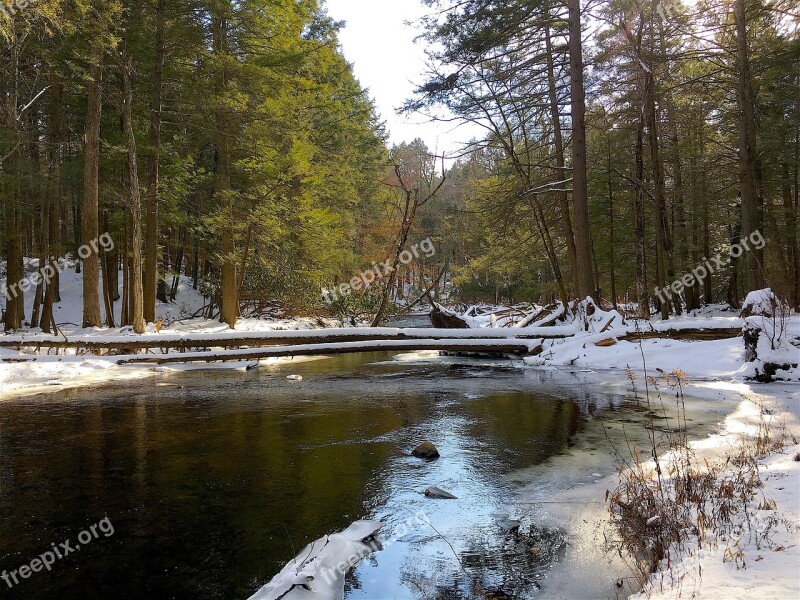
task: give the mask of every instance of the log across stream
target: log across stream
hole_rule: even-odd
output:
[[[12,336],[0,340],[0,347],[58,355],[72,350],[77,354],[121,355],[118,364],[204,362],[256,360],[261,358],[388,351],[432,350],[488,354],[536,354],[543,340],[573,338],[581,333],[571,326],[493,329],[359,328],[184,335],[180,334],[148,335],[132,337],[110,336],[83,336],[70,339]],[[741,336],[741,328],[706,329],[700,328],[685,328],[635,332],[608,331],[607,337],[622,341],[664,338],[686,340],[715,340]],[[17,358],[7,358],[6,362],[34,362],[35,355],[24,355]]]

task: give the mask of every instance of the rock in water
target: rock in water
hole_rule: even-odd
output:
[[[424,491],[424,495],[430,498],[441,499],[457,499],[457,497],[437,487],[432,486],[428,488]]]
[[[300,382],[303,381],[303,377],[300,375],[290,375],[286,377],[287,380],[292,381],[296,381]]]
[[[418,458],[422,458],[424,459],[431,460],[441,457],[436,447],[430,441],[425,441],[418,446],[412,451],[412,455]]]

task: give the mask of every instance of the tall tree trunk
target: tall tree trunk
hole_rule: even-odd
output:
[[[102,323],[99,300],[99,270],[98,255],[95,249],[99,235],[98,227],[100,133],[102,104],[102,46],[97,41],[92,55],[87,84],[88,100],[85,135],[84,193],[81,214],[81,240],[85,257],[83,261],[83,318],[82,323],[84,327],[100,327]]]
[[[636,186],[634,203],[636,250],[636,278],[637,300],[640,316],[644,318],[650,318],[649,293],[647,287],[645,221],[644,197],[645,193],[644,170],[644,140],[645,112],[642,107],[637,128],[635,150]]]
[[[6,284],[5,288],[6,308],[4,319],[4,331],[13,331],[21,328],[24,317],[22,313],[24,305],[24,291],[19,287],[24,275],[22,260],[22,235],[19,214],[20,185],[19,168],[21,160],[19,146],[22,141],[23,132],[16,118],[18,108],[19,70],[19,44],[15,31],[12,27],[11,34],[12,38],[9,42],[11,49],[10,65],[11,77],[7,90],[3,90],[5,99],[4,114],[15,121],[12,125],[16,138],[11,140],[18,145],[6,156],[2,166],[4,173],[17,175],[6,188],[4,212],[4,229],[6,265]]]
[[[117,255],[104,251],[100,256],[100,261],[102,272],[102,281],[101,290],[106,318],[106,325],[112,328],[116,326],[115,320],[114,307],[118,286],[117,267]],[[103,211],[102,227],[106,231],[110,231],[109,211],[107,209]]]
[[[607,145],[607,178],[608,200],[609,219],[608,223],[609,227],[609,240],[610,254],[609,258],[610,274],[610,289],[612,305],[615,310],[617,309],[616,271],[615,266],[616,259],[615,254],[615,230],[614,225],[615,221],[614,210],[614,197],[612,175],[612,157],[611,138],[609,133]]]
[[[657,286],[662,289],[666,288],[669,283],[667,279],[667,265],[670,261],[668,242],[669,238],[665,196],[665,186],[660,151],[655,100],[654,79],[651,60],[650,69],[643,66],[645,82],[645,106],[654,188],[654,196],[656,212],[656,274]],[[670,304],[665,293],[659,300],[662,319],[667,320],[670,314]],[[680,298],[674,296],[673,301],[676,306],[680,303]]]
[[[739,113],[739,172],[741,203],[741,238],[747,238],[760,228],[758,202],[756,191],[756,176],[757,162],[755,113],[750,67],[745,0],[736,0],[735,15],[737,46],[736,55],[737,77],[737,98]],[[747,290],[749,291],[764,287],[763,270],[759,253],[751,250],[745,252],[744,260]]]
[[[159,169],[163,74],[165,58],[165,12],[166,0],[157,0],[156,9],[156,51],[155,55],[153,93],[150,109],[149,158],[149,183],[147,196],[143,296],[144,307],[143,311],[145,322],[155,322],[155,313],[158,273],[158,244],[159,230],[158,223],[159,201]]]
[[[215,192],[223,205],[223,214],[221,232],[221,284],[220,321],[228,324],[232,330],[235,326],[239,315],[237,279],[237,267],[235,257],[235,240],[232,222],[233,216],[233,209],[230,191],[231,183],[231,156],[227,116],[223,107],[216,112],[216,125],[215,138],[217,161],[215,183]],[[222,14],[213,16],[213,52],[222,61],[228,50],[228,25],[226,15]],[[218,66],[215,86],[217,94],[223,94],[227,84],[227,79],[222,68]]]
[[[785,225],[787,233],[787,248],[788,252],[787,271],[788,295],[792,306],[800,310],[800,250],[798,246],[797,223],[797,213],[798,207],[794,204],[788,164],[785,160],[782,164],[782,194],[785,219]]]
[[[142,245],[141,210],[141,199],[138,175],[137,150],[132,118],[132,104],[133,100],[131,80],[132,63],[126,40],[123,52],[122,65],[123,96],[122,109],[127,149],[129,185],[129,200],[131,215],[131,273],[129,273],[130,296],[130,319],[135,333],[140,334],[145,333],[145,323],[143,313]]]
[[[566,167],[562,130],[553,57],[553,51],[549,24],[545,24],[546,55],[547,60],[550,114],[554,135],[556,170],[556,180],[564,179]],[[557,198],[561,215],[561,226],[566,245],[571,277],[572,288],[569,293],[574,293],[578,290],[577,275],[577,253],[571,218],[569,201],[567,192],[557,192]]]
[[[578,295],[582,299],[596,294],[592,273],[592,260],[588,198],[587,153],[585,116],[585,95],[582,50],[581,17],[580,0],[567,0],[569,15],[569,34],[571,109],[573,136],[573,200],[575,235]]]
[[[56,333],[53,309],[54,303],[59,300],[58,259],[61,255],[61,197],[63,192],[61,184],[61,159],[63,85],[62,81],[53,81],[51,94],[52,102],[48,152],[51,187],[52,192],[49,196],[49,243],[48,256],[52,275],[45,283],[45,292],[40,327],[44,333]]]

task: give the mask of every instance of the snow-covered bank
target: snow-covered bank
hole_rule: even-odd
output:
[[[685,389],[687,411],[699,410],[706,419],[714,406],[722,406],[717,433],[690,441],[697,463],[723,464],[757,437],[767,419],[775,435],[782,434],[785,425],[786,447],[758,461],[762,486],[755,501],[747,507],[749,516],[740,515],[740,521],[751,521],[754,530],[707,537],[703,549],[673,553],[671,563],[654,575],[644,586],[632,559],[618,554],[616,545],[608,543],[618,537],[612,522],[609,498],[619,482],[619,473],[608,474],[619,461],[600,448],[610,440],[591,439],[576,443],[574,450],[535,468],[535,474],[518,474],[520,481],[537,480],[537,486],[524,487],[519,498],[520,505],[535,507],[538,522],[566,529],[569,548],[564,560],[554,565],[540,592],[544,598],[606,598],[610,597],[661,598],[800,598],[800,463],[796,460],[800,447],[800,386],[792,383],[754,384],[709,381],[691,384]],[[615,373],[572,370],[581,382],[620,393],[630,392],[630,383]],[[644,454],[649,453],[645,428],[625,424],[625,440]],[[557,472],[563,483],[554,489],[542,484],[541,472]],[[758,510],[763,497],[775,502],[776,510]],[[700,416],[689,414],[689,422],[696,422]],[[674,405],[668,392],[663,400]],[[733,561],[728,549],[740,558]]]
[[[788,385],[784,390],[760,387],[748,394],[725,420],[720,434],[690,443],[698,460],[722,466],[723,477],[732,474],[737,468],[732,459],[744,451],[757,460],[758,477],[761,483],[756,483],[755,497],[744,500],[735,521],[740,525],[716,531],[706,532],[699,543],[685,551],[679,560],[661,564],[658,572],[651,576],[638,598],[748,598],[755,597],[785,599],[800,598],[800,454],[800,392]],[[783,446],[760,457],[760,451],[755,446],[757,438],[765,436],[765,427],[769,428],[773,441],[783,437]]]
[[[157,303],[156,318],[162,320],[163,327],[160,331],[151,323],[145,336],[136,336],[130,328],[82,328],[79,324],[82,319],[82,276],[69,269],[60,274],[61,301],[54,305],[54,316],[60,330],[59,335],[42,334],[38,328],[0,336],[1,341],[78,340],[112,342],[136,339],[171,340],[191,339],[208,340],[230,332],[228,326],[218,321],[192,317],[206,304],[203,296],[193,289],[189,278],[182,277],[179,284],[176,303]],[[166,369],[149,367],[118,366],[119,355],[112,357],[89,355],[76,356],[74,351],[48,356],[45,351],[22,353],[14,349],[0,349],[0,400],[61,389],[94,385],[150,377]],[[276,331],[299,332],[325,327],[333,328],[346,326],[340,321],[326,318],[300,317],[267,319],[243,318],[238,321],[236,332],[244,337]],[[33,296],[29,293],[26,297],[25,317],[31,317]],[[245,369],[243,364],[201,366],[207,368]],[[36,259],[26,259],[26,271],[34,272],[38,263]],[[266,359],[265,364],[276,364],[290,359]],[[13,362],[34,355],[37,362]],[[117,303],[115,321],[119,321],[120,307]]]

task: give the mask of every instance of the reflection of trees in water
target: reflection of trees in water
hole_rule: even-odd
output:
[[[473,530],[463,542],[465,549],[458,551],[458,561],[444,542],[440,540],[435,548],[427,548],[428,552],[412,559],[407,559],[401,574],[401,580],[420,600],[464,600],[469,599],[498,600],[533,597],[541,587],[540,583],[553,563],[563,559],[566,549],[565,533],[559,529],[542,528],[531,525],[528,530],[504,533],[498,528],[492,529],[485,528]],[[444,547],[450,555],[439,551]]]

